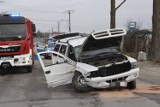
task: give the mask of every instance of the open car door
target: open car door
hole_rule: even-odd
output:
[[[70,59],[57,52],[53,52],[53,51],[51,52],[47,51],[49,52],[44,52],[38,53],[39,60],[44,72],[44,74],[46,78],[47,83],[49,87],[54,87],[66,84],[68,84],[72,82],[72,78],[74,74],[75,68],[75,62],[74,62]],[[45,54],[49,54],[47,55],[51,57],[49,59],[45,59],[44,56]]]

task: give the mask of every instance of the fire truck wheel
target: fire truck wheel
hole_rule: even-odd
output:
[[[27,68],[27,72],[30,73],[32,72],[33,68],[34,67],[30,66],[28,67]]]

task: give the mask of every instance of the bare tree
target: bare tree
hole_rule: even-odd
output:
[[[120,7],[123,5],[124,2],[125,4],[126,0],[125,0],[122,2],[116,7],[116,4],[115,0],[111,0],[111,12],[110,13],[111,17],[110,24],[110,28],[115,28],[116,26],[116,12],[119,8]]]
[[[160,62],[160,0],[153,0],[153,11],[152,24],[153,29],[152,27],[153,30],[152,39],[152,58],[154,62]]]

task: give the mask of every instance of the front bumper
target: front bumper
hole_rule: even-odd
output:
[[[33,64],[32,55],[30,54],[24,54],[22,55],[16,55],[10,59],[4,60],[0,59],[0,67],[3,68],[15,67],[28,66],[32,66]]]
[[[126,86],[128,82],[135,80],[136,80],[136,79],[139,75],[139,68],[134,68],[136,69],[133,69],[127,72],[115,75],[104,77],[99,77],[89,78],[85,78],[86,82],[86,84],[94,88],[108,88],[112,86],[112,80],[118,80],[115,82],[119,82],[120,84],[120,86]],[[119,80],[119,78],[124,78],[123,80]],[[109,81],[111,82],[108,82]]]

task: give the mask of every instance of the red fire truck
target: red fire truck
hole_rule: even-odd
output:
[[[30,20],[24,17],[20,16],[16,14],[1,14],[0,17],[0,69],[7,69],[14,67],[25,67],[27,70],[27,72],[32,72],[33,64],[34,64],[33,41],[33,36],[36,35],[35,30],[36,32],[35,24]],[[3,70],[0,70],[1,71]]]

